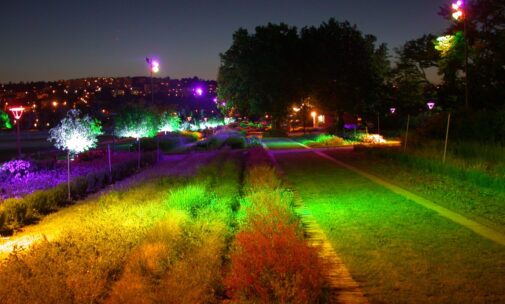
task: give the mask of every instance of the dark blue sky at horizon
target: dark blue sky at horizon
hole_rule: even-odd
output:
[[[219,62],[219,53],[226,51],[232,43],[232,35],[240,26],[253,31],[255,26],[282,22],[298,27],[318,25],[332,17],[340,21],[347,20],[356,25],[363,33],[376,35],[379,42],[386,42],[390,50],[401,45],[409,39],[417,38],[426,33],[441,34],[447,26],[447,22],[437,15],[439,8],[447,0],[403,1],[381,0],[372,1],[358,0],[313,0],[309,1],[295,0],[264,0],[244,1],[240,0],[134,1],[96,1],[19,0],[15,1],[2,1],[0,11],[0,83],[10,82],[68,79],[95,76],[134,76],[149,75],[144,58],[150,56],[159,58],[161,65],[159,76],[177,78],[197,76],[206,79],[216,79]]]

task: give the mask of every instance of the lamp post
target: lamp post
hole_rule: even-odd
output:
[[[153,77],[153,73],[158,73],[159,71],[159,62],[156,60],[151,59],[147,57],[146,56],[146,61],[148,64],[150,68],[151,88],[151,104],[154,105],[154,90]],[[157,149],[156,160],[159,161],[159,138],[160,137],[156,136]],[[140,156],[140,141],[138,138],[139,150],[139,154]],[[139,156],[138,162],[138,168],[140,168],[140,158]]]
[[[154,94],[153,75],[154,73],[158,73],[159,71],[159,62],[156,60],[151,59],[147,57],[146,56],[146,61],[149,66],[150,70],[151,86],[151,100],[153,105],[154,103]]]
[[[21,118],[24,111],[24,107],[11,107],[13,108],[9,108],[9,109],[12,113],[15,119],[15,122],[17,126],[17,144],[18,158],[21,154],[20,137],[20,118]]]
[[[453,2],[451,7],[453,12],[451,17],[456,21],[463,20],[463,24],[464,30],[463,28],[464,43],[465,41],[464,48],[464,54],[465,60],[464,64],[465,74],[465,107],[467,108],[469,107],[468,94],[468,51],[467,28],[467,11],[464,11],[464,3],[462,0],[458,0],[455,2]]]

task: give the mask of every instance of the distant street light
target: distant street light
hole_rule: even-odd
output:
[[[311,115],[313,119],[313,128],[316,128],[316,118],[317,114],[314,110],[313,112],[312,110]]]
[[[159,62],[156,60],[151,59],[147,57],[146,56],[146,61],[150,68],[151,87],[151,100],[153,105],[154,103],[154,92],[153,77],[153,73],[158,73],[160,69],[159,66]]]
[[[15,119],[15,122],[17,126],[17,142],[18,158],[21,154],[20,137],[20,121],[19,121],[25,109],[23,108],[25,107],[12,107],[8,110],[11,111]]]
[[[395,114],[396,110],[396,108],[395,107],[391,107],[390,110],[391,114]]]
[[[434,101],[429,101],[428,103],[427,101],[427,106],[429,110],[433,110],[436,104]]]

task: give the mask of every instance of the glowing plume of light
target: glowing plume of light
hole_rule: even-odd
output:
[[[71,109],[58,125],[49,131],[50,136],[49,136],[48,141],[52,141],[57,148],[62,150],[66,150],[73,153],[79,153],[84,152],[96,146],[98,140],[97,137],[103,133],[100,125],[98,121],[92,119],[87,115],[81,118],[79,110]]]

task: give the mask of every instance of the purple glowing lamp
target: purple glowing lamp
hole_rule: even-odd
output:
[[[396,108],[395,107],[391,107],[390,110],[391,114],[395,114],[396,110]]]
[[[198,96],[202,96],[203,94],[203,89],[200,87],[198,87],[194,89],[195,95]]]
[[[434,101],[430,101],[428,102],[427,103],[428,109],[431,110],[435,107],[435,103]]]

